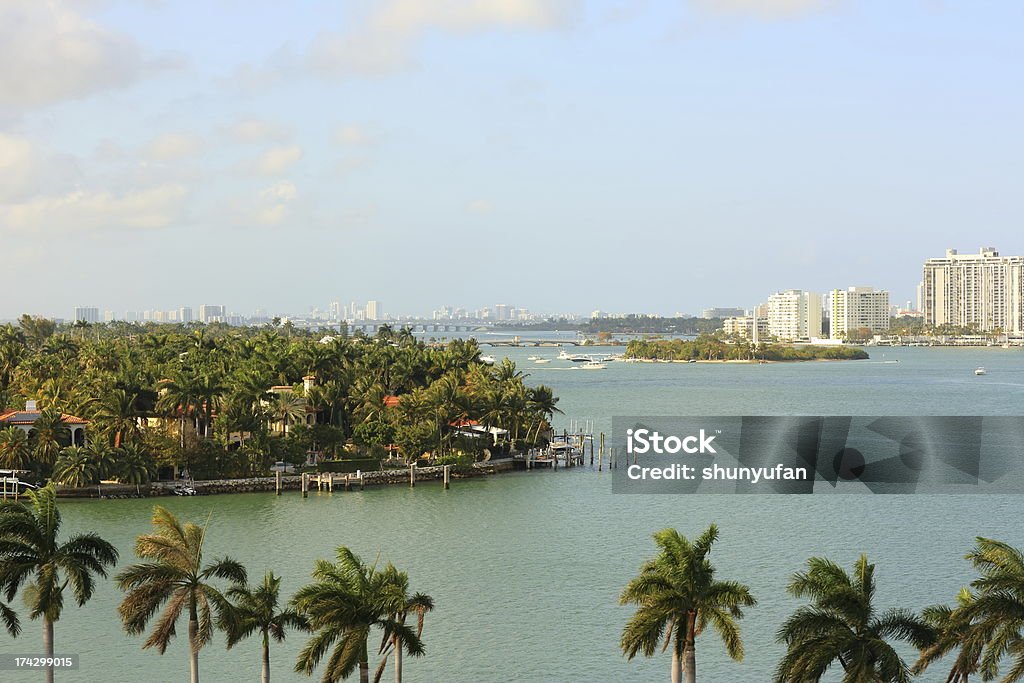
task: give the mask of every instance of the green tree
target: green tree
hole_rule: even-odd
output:
[[[9,603],[24,586],[23,596],[31,619],[42,619],[44,656],[52,658],[54,653],[54,624],[60,619],[64,605],[64,592],[69,585],[77,605],[82,606],[92,597],[95,587],[95,576],[106,578],[107,568],[117,564],[118,552],[112,545],[95,534],[79,534],[62,543],[59,538],[61,519],[53,486],[28,492],[29,504],[7,500],[0,503],[0,587]],[[51,683],[55,674],[50,666],[46,671],[46,680]],[[10,631],[11,624],[5,611],[4,619]]]
[[[935,642],[935,631],[921,617],[907,610],[893,608],[879,614],[874,598],[876,589],[874,577],[875,566],[862,554],[854,565],[852,574],[826,558],[812,557],[807,561],[808,571],[795,573],[787,590],[796,598],[809,598],[811,604],[799,608],[778,631],[778,640],[787,646],[787,652],[776,669],[775,683],[802,683],[819,680],[831,666],[838,663],[844,671],[843,681],[873,683],[908,683],[911,678],[910,668],[893,647],[889,640],[903,640],[921,650]]]
[[[347,547],[338,547],[336,564],[317,559],[312,575],[316,582],[299,589],[293,600],[296,607],[306,618],[314,634],[298,657],[295,670],[310,676],[330,650],[321,680],[325,683],[334,683],[348,677],[358,669],[361,683],[369,682],[369,639],[375,628],[383,632],[378,654],[382,654],[389,643],[399,643],[410,656],[421,656],[425,650],[416,631],[405,624],[403,615],[408,611],[409,596],[402,580],[405,576],[389,563],[382,571],[367,565]]]
[[[142,648],[156,647],[161,655],[176,634],[175,626],[183,613],[187,615],[191,679],[192,683],[199,682],[199,653],[212,637],[215,619],[221,619],[228,602],[211,581],[222,578],[240,585],[246,583],[246,571],[240,563],[227,557],[203,565],[206,528],[190,522],[183,524],[165,508],[156,505],[152,519],[154,533],[138,536],[135,546],[136,555],[145,562],[133,565],[119,573],[116,578],[119,586],[127,594],[118,609],[126,631],[133,636],[142,633],[156,613],[164,607]]]
[[[63,417],[60,411],[52,408],[45,408],[34,422],[32,439],[34,443],[33,458],[39,463],[49,467],[53,466],[62,448],[70,444],[70,433],[63,423]]]
[[[32,451],[28,436],[24,430],[14,426],[0,429],[0,467],[8,469],[27,469],[31,463]]]
[[[643,564],[639,574],[625,588],[620,598],[620,604],[637,604],[638,609],[625,627],[619,644],[629,660],[640,653],[648,657],[653,656],[660,646],[662,651],[672,648],[672,682],[680,683],[683,671],[689,683],[696,681],[695,641],[709,624],[720,636],[731,658],[741,662],[744,652],[737,620],[743,617],[743,607],[754,606],[757,602],[746,585],[733,581],[718,580],[715,576],[716,571],[708,556],[718,536],[718,529],[713,523],[703,534],[692,542],[673,529],[665,529],[653,535],[660,552],[656,557]]]
[[[70,446],[63,449],[55,464],[52,476],[53,481],[59,484],[75,488],[80,488],[92,485],[99,481],[98,471],[95,463],[85,448],[77,446]]]
[[[271,638],[278,642],[284,641],[287,629],[307,630],[308,626],[304,617],[292,608],[279,609],[279,598],[281,578],[268,571],[265,575],[262,583],[255,587],[240,585],[231,587],[225,594],[231,601],[230,608],[223,612],[221,626],[227,634],[227,645],[229,649],[242,640],[257,633],[261,636],[262,656],[261,683],[270,683],[270,642]]]
[[[980,537],[967,557],[981,575],[971,583],[971,588],[962,590],[954,608],[940,606],[927,609],[939,630],[939,637],[933,646],[924,650],[915,668],[919,672],[948,652],[959,650],[947,680],[951,683],[966,681],[969,674],[979,672],[983,681],[999,680],[1003,683],[1016,683],[1024,680],[1024,552],[1001,541]],[[1009,666],[1001,679],[1002,664]]]

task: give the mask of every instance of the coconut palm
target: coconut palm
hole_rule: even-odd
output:
[[[28,436],[25,431],[17,427],[11,426],[0,430],[0,466],[9,469],[27,469],[31,461],[32,451]]]
[[[31,439],[34,443],[33,457],[37,462],[52,467],[60,453],[61,449],[70,444],[70,433],[63,423],[63,417],[60,411],[52,408],[45,408],[33,423],[33,435]]]
[[[952,650],[959,650],[948,680],[953,683],[966,682],[968,674],[980,672],[984,681],[999,679],[1002,683],[1016,683],[1024,680],[1024,552],[1001,541],[980,537],[967,557],[981,574],[971,585],[971,590],[962,589],[955,608],[930,608],[940,627],[936,645],[923,651],[916,668],[922,670],[935,659]],[[1000,679],[1001,665],[1007,663],[1008,669]]]
[[[29,503],[0,501],[0,586],[7,601],[13,600],[18,591],[24,586],[23,596],[31,619],[42,618],[44,656],[52,658],[54,651],[54,624],[60,619],[64,605],[64,591],[69,585],[77,605],[82,606],[92,597],[95,587],[94,576],[107,577],[107,568],[117,564],[118,552],[112,545],[95,534],[79,534],[61,543],[59,536],[61,521],[54,488],[49,486],[28,493]],[[46,681],[53,682],[53,667],[46,669]],[[4,619],[9,631],[11,624],[5,611]]]
[[[907,610],[892,608],[880,614],[874,602],[875,591],[874,566],[861,554],[850,573],[828,559],[813,556],[807,561],[808,571],[795,573],[787,590],[796,598],[809,598],[811,604],[800,608],[788,619],[778,632],[778,640],[787,645],[787,652],[776,669],[775,683],[803,683],[819,680],[835,663],[842,667],[845,681],[879,683],[905,683],[911,680],[910,668],[888,641],[901,639],[921,650],[935,642],[935,630],[919,616]]]
[[[385,582],[401,593],[401,597],[395,596],[394,603],[398,610],[390,615],[393,620],[404,625],[410,616],[415,615],[417,620],[416,637],[421,638],[425,620],[425,615],[433,609],[434,605],[432,597],[421,593],[409,595],[408,588],[408,577],[406,573],[400,572],[389,564],[384,570]],[[393,654],[396,683],[402,683],[402,657],[404,645],[399,634],[395,633],[381,650],[382,659],[375,673],[374,683],[378,683],[383,675],[389,655]]]
[[[289,426],[295,423],[304,424],[307,404],[305,398],[292,392],[282,392],[275,395],[269,410],[271,415],[281,426],[282,433],[287,435]]]
[[[981,630],[968,614],[962,608],[970,604],[974,596],[969,589],[963,588],[957,596],[957,607],[942,605],[931,606],[922,611],[922,616],[927,623],[935,629],[937,636],[935,642],[921,651],[920,657],[911,670],[915,674],[923,673],[929,666],[948,654],[957,652],[945,683],[968,683],[970,675],[978,672],[985,641]]]
[[[321,681],[331,683],[347,678],[358,669],[361,683],[369,682],[369,639],[374,629],[381,629],[382,639],[378,654],[383,653],[390,642],[399,643],[410,656],[421,656],[425,650],[417,633],[404,623],[404,614],[408,612],[408,594],[399,578],[406,576],[389,564],[381,572],[366,564],[347,547],[338,547],[336,564],[317,559],[312,576],[317,581],[300,589],[293,599],[295,606],[306,618],[314,634],[298,657],[295,670],[310,676],[326,654],[327,660]]]
[[[746,585],[733,581],[715,579],[715,569],[708,557],[719,532],[713,523],[701,536],[691,542],[674,529],[665,529],[654,534],[654,540],[660,550],[658,556],[642,565],[640,574],[627,585],[620,598],[620,604],[635,604],[639,607],[622,632],[620,646],[630,660],[639,653],[650,658],[659,649],[672,649],[672,683],[680,683],[683,671],[689,683],[696,682],[696,665],[695,648],[696,638],[710,624],[720,636],[730,657],[737,661],[742,661],[744,651],[737,620],[743,617],[743,608],[757,603]]]
[[[164,608],[143,645],[144,649],[154,647],[162,654],[176,634],[175,626],[183,613],[187,613],[191,679],[192,683],[199,682],[199,651],[211,640],[215,617],[221,619],[227,603],[220,591],[210,582],[214,579],[224,579],[239,584],[245,584],[246,574],[244,567],[236,561],[226,557],[204,565],[203,558],[206,529],[193,523],[182,524],[172,513],[160,506],[155,506],[152,520],[155,533],[138,536],[135,546],[136,555],[146,562],[128,567],[117,575],[116,580],[126,595],[118,609],[126,631],[133,635],[142,633],[159,609]]]
[[[305,618],[292,608],[279,609],[279,595],[281,578],[268,571],[260,585],[255,587],[250,587],[243,585],[233,586],[225,594],[231,601],[230,609],[224,611],[221,625],[227,634],[227,645],[229,649],[242,640],[256,633],[260,633],[262,649],[262,664],[261,679],[262,683],[270,683],[270,638],[281,643],[285,638],[287,628],[304,630],[308,628]]]
[[[138,440],[141,435],[139,419],[143,414],[138,405],[138,395],[122,388],[116,388],[102,394],[95,404],[93,418],[101,432],[109,436],[109,443],[115,448],[120,448],[126,440]]]
[[[63,449],[55,464],[52,476],[54,482],[71,487],[80,488],[92,485],[99,480],[97,468],[92,458],[85,448],[77,446],[70,446]]]
[[[3,602],[0,602],[0,621],[2,621],[9,635],[16,638],[20,634],[21,630],[20,621],[16,612]]]
[[[156,477],[157,469],[153,460],[143,447],[137,444],[129,443],[114,452],[114,458],[115,464],[114,469],[117,480],[122,483],[140,486],[148,483]]]

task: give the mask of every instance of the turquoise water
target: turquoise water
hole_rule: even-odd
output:
[[[741,623],[748,655],[742,665],[731,662],[710,632],[698,641],[698,680],[722,683],[768,681],[780,653],[772,634],[797,604],[783,592],[788,576],[813,554],[826,554],[848,566],[861,551],[878,563],[879,605],[915,608],[950,599],[972,573],[962,558],[976,535],[994,536],[1024,547],[1020,518],[1024,496],[858,496],[830,497],[744,496],[612,496],[609,474],[582,469],[513,474],[454,483],[451,491],[432,484],[310,496],[261,494],[160,500],[177,514],[202,522],[211,511],[208,556],[228,554],[244,562],[255,579],[269,568],[282,575],[287,593],[304,583],[315,557],[328,557],[339,543],[349,545],[370,561],[379,555],[409,572],[413,589],[431,593],[437,604],[423,632],[429,655],[405,665],[406,681],[646,681],[667,679],[668,657],[625,661],[616,644],[630,609],[617,606],[618,592],[652,551],[651,532],[669,525],[691,535],[715,520],[722,532],[713,554],[721,576],[748,582],[760,602]],[[875,349],[869,362],[752,365],[611,363],[606,370],[584,371],[559,361],[537,366],[525,359],[531,355],[557,356],[554,349],[509,349],[508,353],[534,380],[554,387],[568,418],[589,418],[607,432],[613,414],[1022,414],[1024,410],[1024,353],[1015,349]],[[82,670],[59,674],[62,681],[187,681],[188,660],[183,638],[162,655],[140,649],[142,639],[123,635],[115,611],[120,594],[106,581],[86,608],[67,607],[56,629],[57,653],[81,653]],[[122,565],[132,561],[132,538],[147,530],[152,501],[69,501],[63,504],[66,531],[97,531],[122,549]],[[201,653],[204,681],[259,680],[259,653],[256,638],[226,653],[220,638]],[[303,637],[291,634],[286,644],[273,646],[274,680],[309,680],[290,672]],[[2,651],[27,653],[39,650],[39,625],[30,621],[17,643],[3,637]],[[1,673],[0,681],[39,680],[41,675]],[[920,680],[944,681],[939,668]],[[972,375],[979,364],[989,369],[985,378]]]

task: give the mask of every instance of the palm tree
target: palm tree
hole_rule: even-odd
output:
[[[939,628],[939,637],[932,647],[924,650],[915,668],[920,671],[947,652],[959,650],[947,683],[962,683],[970,673],[980,672],[984,681],[995,680],[1000,674],[1000,663],[1009,658],[1009,669],[1001,679],[1001,683],[1016,683],[1024,680],[1024,577],[1024,553],[1008,544],[979,536],[972,551],[966,556],[981,574],[971,584],[971,589],[962,589],[955,608],[941,606],[928,609]]]
[[[270,408],[270,412],[274,419],[282,424],[282,434],[287,434],[289,425],[297,421],[300,425],[305,422],[307,404],[305,398],[292,392],[281,392],[275,396]]]
[[[408,589],[408,577],[406,573],[400,572],[389,564],[384,570],[385,582],[401,593],[401,597],[395,596],[394,605],[400,609],[390,615],[393,620],[404,625],[409,616],[414,614],[417,618],[416,636],[421,639],[426,613],[433,610],[434,604],[431,596],[419,592],[409,596]],[[387,662],[388,655],[393,652],[396,683],[402,683],[402,654],[404,644],[396,632],[381,651],[382,659],[375,673],[374,683],[379,683]]]
[[[70,446],[63,449],[54,467],[52,478],[55,482],[69,487],[80,488],[92,485],[99,480],[97,468],[92,458],[85,448],[77,446]]]
[[[45,408],[33,423],[34,458],[37,462],[49,466],[54,464],[62,448],[70,444],[70,433],[63,423],[63,417],[60,411],[52,408]]]
[[[5,628],[11,637],[15,638],[20,635],[21,629],[20,621],[14,610],[4,603],[0,601],[0,619],[3,623]]]
[[[109,443],[115,448],[120,448],[126,440],[137,440],[141,433],[139,422],[142,412],[138,406],[138,397],[136,393],[127,391],[122,388],[116,388],[105,393],[97,400],[93,417],[101,432],[110,437]]]
[[[264,577],[262,584],[254,588],[243,585],[234,586],[226,591],[226,596],[233,601],[230,608],[225,611],[221,626],[227,632],[227,645],[229,649],[242,640],[258,632],[262,640],[262,668],[261,679],[262,683],[270,683],[270,638],[282,643],[285,638],[287,628],[306,630],[307,626],[305,618],[292,608],[278,609],[281,578],[268,571]]]
[[[411,657],[424,654],[424,648],[417,633],[404,623],[404,614],[409,612],[407,590],[399,579],[406,576],[389,564],[381,572],[367,565],[347,547],[338,547],[336,564],[317,559],[312,576],[317,581],[300,589],[292,601],[315,633],[298,657],[294,670],[310,675],[330,649],[322,679],[323,683],[334,683],[347,677],[358,669],[361,683],[369,683],[368,642],[374,627],[383,631],[378,655],[384,653],[388,643],[399,643]]]
[[[826,558],[812,557],[807,561],[808,571],[794,573],[788,591],[796,598],[810,598],[811,604],[800,608],[790,617],[778,632],[778,640],[787,645],[787,652],[778,666],[774,680],[778,683],[802,683],[819,680],[832,665],[838,662],[845,673],[844,680],[878,683],[907,683],[911,677],[910,669],[888,640],[903,640],[922,650],[935,642],[935,630],[914,613],[901,609],[890,609],[879,615],[873,600],[875,594],[874,565],[862,554],[854,565],[852,574]]]
[[[153,460],[143,447],[130,442],[114,452],[114,473],[119,482],[127,484],[133,484],[139,487],[150,482],[157,475],[157,469]]]
[[[921,614],[925,621],[935,629],[937,636],[935,642],[921,651],[920,657],[911,670],[915,675],[923,673],[929,666],[951,652],[958,651],[945,683],[968,683],[970,675],[978,672],[985,641],[981,631],[965,611],[945,605],[936,605],[924,609]],[[970,604],[974,596],[969,589],[963,588],[957,596],[957,606],[963,608]]]
[[[31,461],[32,452],[28,436],[25,431],[15,426],[11,426],[0,430],[0,466],[9,469],[27,469]]]
[[[713,523],[701,536],[691,542],[674,529],[665,529],[653,535],[660,552],[657,557],[643,564],[639,575],[626,586],[620,598],[620,604],[636,604],[639,608],[623,630],[620,647],[630,660],[638,653],[652,657],[660,646],[662,651],[670,647],[672,652],[672,682],[680,683],[683,670],[689,683],[696,682],[695,640],[709,624],[718,632],[731,658],[741,662],[744,653],[737,620],[743,617],[742,607],[754,606],[757,602],[746,585],[733,581],[724,581],[715,579],[715,568],[707,557],[718,537],[718,529]]]
[[[95,586],[94,575],[106,578],[107,568],[116,564],[119,555],[113,545],[94,534],[75,535],[62,544],[59,540],[61,517],[57,505],[54,487],[48,486],[28,493],[29,504],[11,501],[0,502],[0,586],[8,603],[24,585],[24,597],[31,619],[42,618],[44,655],[52,659],[54,651],[54,623],[59,620],[64,606],[63,596],[65,588],[70,586],[77,604],[82,607],[92,596]],[[53,667],[46,669],[46,681],[53,682]],[[12,627],[6,609],[3,617],[9,631]]]
[[[193,523],[182,524],[172,513],[160,506],[155,506],[152,521],[155,532],[137,537],[135,548],[136,555],[147,562],[132,565],[116,576],[119,587],[127,593],[118,609],[126,631],[133,635],[142,633],[161,606],[165,606],[142,648],[156,647],[160,654],[164,653],[171,639],[176,635],[175,626],[183,612],[187,611],[191,682],[199,682],[199,651],[212,637],[214,617],[221,618],[227,601],[211,582],[214,578],[225,579],[240,584],[246,583],[246,572],[241,563],[226,557],[205,565],[202,560],[206,529]]]

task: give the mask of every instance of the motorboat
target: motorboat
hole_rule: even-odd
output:
[[[551,362],[551,359],[543,358],[537,358],[534,362],[537,364],[546,364]]]
[[[479,358],[480,361],[487,364],[493,364],[496,362],[496,358],[490,355],[481,355]]]
[[[979,376],[988,374],[987,373],[984,367],[979,367],[975,369],[974,374]]]
[[[595,370],[604,369],[608,366],[604,363],[596,361],[589,361],[579,366],[583,369],[588,370]]]

